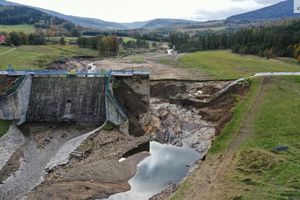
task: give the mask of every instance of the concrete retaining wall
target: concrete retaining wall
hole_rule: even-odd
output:
[[[29,75],[23,81],[15,92],[0,102],[0,119],[9,120],[19,120],[18,125],[26,121],[35,122],[60,122],[64,121],[83,122],[91,122],[100,123],[109,121],[117,125],[123,126],[126,122],[130,121],[131,132],[142,132],[140,127],[134,126],[131,124],[137,124],[137,120],[140,115],[148,111],[150,103],[150,83],[148,75],[137,75],[125,77],[83,77],[71,76],[67,77],[53,76],[33,76]],[[117,81],[119,85],[114,95],[113,87],[114,81]]]
[[[110,93],[108,92],[106,96],[106,117],[107,121],[109,121],[116,125],[121,125],[125,122],[127,121],[127,117],[122,110],[118,103]]]
[[[26,115],[29,102],[29,99],[31,91],[32,82],[32,78],[31,76],[27,76],[22,82],[16,91],[8,96],[3,100],[0,103],[0,119],[5,120],[17,120],[17,124],[21,124],[25,122],[26,120]]]
[[[105,108],[105,88],[106,78],[99,77],[87,78],[73,76],[71,77],[34,77],[32,83],[32,89],[27,116],[27,121],[67,121],[90,122],[104,122],[106,117]]]

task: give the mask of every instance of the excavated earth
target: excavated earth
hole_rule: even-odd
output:
[[[215,95],[220,91],[228,86],[232,82],[228,81],[211,81],[203,82],[181,81],[151,81],[151,110],[145,115],[141,116],[140,122],[147,133],[154,135],[155,139],[161,143],[166,143],[179,146],[186,144],[200,153],[203,160],[214,139],[220,132],[227,122],[231,120],[232,116],[232,110],[238,100],[243,98],[247,93],[249,89],[249,84],[245,83],[236,84],[219,95]],[[173,192],[175,192],[178,185],[172,184],[160,193],[152,197],[151,200],[164,200],[169,198]]]
[[[103,130],[90,137],[79,146],[77,150],[78,152],[82,152],[83,156],[79,157],[72,157],[68,164],[57,168],[49,172],[44,182],[28,194],[28,199],[70,199],[74,200],[78,199],[101,199],[109,196],[115,193],[124,192],[131,189],[128,182],[136,173],[136,166],[140,161],[150,154],[146,152],[141,152],[130,157],[123,162],[118,162],[118,160],[122,158],[124,154],[139,145],[149,141],[151,137],[147,136],[137,138],[125,135],[116,130],[106,131]]]
[[[138,149],[132,154],[132,150],[145,145],[151,140],[179,146],[186,144],[197,151],[204,157],[216,136],[232,116],[232,109],[239,99],[247,93],[249,86],[245,84],[238,84],[218,96],[218,92],[227,87],[232,81],[209,81],[205,82],[160,80],[162,81],[151,81],[151,104],[148,112],[135,111],[134,125],[144,134],[127,135],[118,131],[118,126],[111,130],[101,130],[88,137],[76,150],[77,154],[72,154],[68,163],[49,170],[44,177],[44,181],[32,190],[28,187],[22,188],[28,199],[100,199],[105,198],[113,194],[130,190],[129,180],[136,174],[137,164],[150,154],[144,148]],[[42,152],[50,147],[53,155],[67,141],[88,132],[84,127],[79,131],[69,127],[62,129],[57,127],[39,126],[27,124],[22,130],[27,139],[27,143],[35,143],[34,149]],[[28,150],[20,148],[15,151],[0,172],[0,180],[4,182],[8,180],[13,184],[13,175],[19,171],[24,161],[24,152],[28,156]],[[152,199],[165,199],[175,190],[176,186],[172,185],[163,192],[153,197]],[[139,100],[137,95],[131,99],[133,106]],[[12,200],[14,196],[11,192],[6,196],[1,196],[1,198],[11,197]],[[53,135],[54,131],[59,129],[61,133]],[[124,161],[118,162],[122,157],[128,158]],[[43,162],[47,163],[51,159],[47,158]],[[50,156],[49,152],[42,155]],[[58,146],[57,141],[62,141]],[[31,192],[26,194],[26,189]],[[52,140],[56,141],[54,146]]]
[[[232,109],[236,103],[238,98],[237,96],[245,96],[249,86],[241,84],[234,86],[230,89],[216,98],[212,98],[217,92],[228,86],[232,82],[228,81],[212,81],[202,82],[180,81],[151,81],[151,107],[150,112],[140,117],[140,121],[146,133],[154,135],[157,141],[163,143],[167,143],[180,146],[184,143],[191,147],[203,155],[208,151],[215,136],[219,134],[224,125],[232,118]]]

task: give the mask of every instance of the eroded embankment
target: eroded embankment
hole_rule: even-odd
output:
[[[200,153],[204,157],[211,146],[214,139],[225,125],[232,117],[232,110],[236,103],[248,93],[250,82],[247,80],[234,84],[230,81],[215,81],[201,82],[179,81],[156,81],[151,83],[151,109],[148,115],[144,115],[140,120],[143,126],[148,133],[153,133],[158,141],[162,143],[169,143],[180,146],[186,144]],[[151,200],[158,200],[167,199],[176,190],[177,186],[171,184],[167,189],[151,198]]]
[[[89,139],[82,143],[76,151],[81,152],[82,156],[77,157],[72,157],[67,165],[59,167],[48,174],[43,184],[34,189],[28,196],[29,199],[88,199],[105,198],[112,194],[126,191],[130,189],[128,182],[128,180],[134,176],[136,172],[136,167],[138,163],[148,155],[148,153],[141,153],[131,156],[125,161],[120,163],[118,160],[123,157],[125,153],[139,145],[149,141],[150,137],[146,136],[138,138],[125,135],[115,130],[107,131],[103,130],[93,135]]]
[[[126,157],[127,152],[141,144],[143,144],[153,138],[159,142],[181,146],[184,143],[196,150],[204,156],[210,147],[213,140],[223,126],[231,119],[232,115],[231,111],[238,99],[246,93],[248,89],[248,84],[238,84],[224,91],[224,93],[218,93],[230,84],[230,81],[217,81],[201,82],[179,81],[155,81],[151,83],[151,107],[148,113],[139,112],[139,106],[130,108],[129,106],[124,109],[128,112],[134,109],[135,118],[134,123],[139,125],[145,132],[145,136],[137,137],[125,135],[115,129],[111,131],[101,131],[93,135],[76,150],[84,155],[80,157],[72,157],[69,163],[56,169],[48,174],[44,183],[33,190],[28,196],[29,199],[43,199],[47,198],[60,199],[70,198],[71,199],[97,199],[105,198],[116,193],[128,191],[130,187],[128,180],[136,174],[136,164],[144,158],[147,154],[137,154],[123,162],[118,162],[119,158]],[[131,95],[130,101],[133,105],[139,101],[139,95]],[[154,198],[160,198],[160,194]],[[166,196],[163,192],[161,195]]]
[[[237,102],[248,90],[248,83],[237,84],[223,91],[231,82],[227,81],[194,82],[188,81],[152,81],[151,86],[151,106],[148,112],[139,112],[143,106],[134,106],[139,105],[140,97],[131,91],[127,94],[131,96],[127,105],[134,105],[125,108],[126,112],[131,112],[133,120],[130,130],[138,127],[139,133],[145,132],[144,136],[137,137],[136,131],[128,131],[136,136],[122,134],[116,129],[99,131],[93,134],[79,146],[67,164],[53,169],[47,174],[43,183],[32,190],[28,195],[27,199],[101,199],[116,193],[128,191],[130,187],[127,181],[136,174],[136,165],[149,154],[145,153],[132,154],[130,150],[149,141],[153,138],[159,142],[180,146],[185,144],[193,148],[204,156],[210,147],[213,140],[220,130],[232,117],[231,110]],[[69,127],[65,130],[49,125],[40,127],[26,126],[21,130],[27,135],[25,145],[13,154],[7,164],[14,163],[10,174],[15,172],[15,176],[4,177],[5,181],[0,187],[2,199],[17,199],[23,197],[32,186],[40,182],[40,178],[43,174],[47,165],[59,150],[66,142],[75,137],[88,132],[80,127]],[[125,162],[118,162],[119,158],[130,156]],[[172,187],[167,192],[173,191]],[[154,197],[159,199],[160,195]],[[166,192],[161,194],[166,196]]]
[[[184,143],[198,151],[200,153],[204,155],[210,147],[213,139],[219,133],[221,128],[231,119],[232,115],[231,109],[233,108],[240,96],[242,96],[248,91],[248,84],[238,84],[231,87],[221,93],[219,93],[231,83],[230,81],[217,81],[201,82],[179,81],[155,81],[151,83],[151,108],[150,112],[140,118],[140,122],[148,134],[153,134],[158,141],[162,143],[168,143],[181,146]]]
[[[6,152],[11,156],[0,169],[1,180],[0,189],[0,199],[22,199],[27,192],[34,186],[42,181],[44,170],[51,159],[65,142],[94,128],[91,126],[88,127],[71,124],[51,124],[26,124],[21,127],[21,133],[17,128],[11,127],[8,136],[10,141],[14,140],[19,142],[13,142],[14,148]],[[4,146],[0,147],[9,150],[12,144],[6,142]],[[0,141],[4,141],[2,137]],[[1,153],[1,161],[3,155]]]

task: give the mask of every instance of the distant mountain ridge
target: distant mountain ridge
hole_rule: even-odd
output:
[[[195,21],[179,19],[171,19],[163,18],[160,18],[152,20],[145,24],[142,28],[149,29],[165,27],[177,25],[184,25],[191,24],[195,23]]]
[[[240,21],[244,20],[253,21],[270,20],[288,18],[300,17],[300,14],[298,14],[294,13],[294,1],[292,0],[288,0],[286,1],[280,2],[276,4],[246,13],[241,14],[232,16],[228,18],[227,17],[227,21]]]
[[[97,29],[123,29],[127,28],[123,25],[119,23],[114,22],[110,22],[98,19],[92,18],[80,17],[76,16],[66,15],[53,11],[48,10],[39,8],[36,8],[50,15],[54,16],[70,21],[75,24],[81,26],[88,28]]]
[[[110,22],[98,19],[82,17],[67,15],[53,11],[45,9],[29,6],[24,5],[11,2],[4,0],[0,0],[0,5],[5,6],[20,6],[29,7],[43,12],[49,15],[63,19],[71,22],[77,25],[88,28],[99,30],[119,30],[142,29],[154,29],[163,28],[176,27],[176,25],[190,25],[202,23],[189,20],[160,18],[146,21],[142,21],[129,23],[124,23]],[[250,22],[255,21],[271,20],[300,17],[300,14],[293,13],[293,0],[287,0],[264,8],[241,14],[232,16],[227,18],[226,21],[229,22],[239,21],[240,22],[246,21]]]
[[[185,20],[179,19],[157,19],[146,21],[128,23],[124,23],[110,22],[98,19],[92,18],[80,17],[68,15],[64,15],[64,14],[49,10],[15,3],[3,0],[0,0],[0,5],[5,6],[21,6],[30,7],[39,10],[48,14],[52,16],[58,17],[69,21],[77,25],[82,26],[88,28],[103,30],[111,30],[132,29],[151,29],[158,28],[166,26],[170,26],[178,24],[187,24],[194,23],[194,21]]]

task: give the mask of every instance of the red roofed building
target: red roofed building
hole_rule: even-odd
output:
[[[2,35],[0,35],[0,44],[6,43],[5,42],[7,38],[6,36]]]

